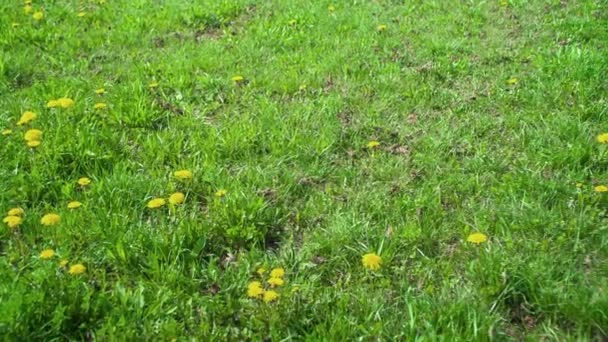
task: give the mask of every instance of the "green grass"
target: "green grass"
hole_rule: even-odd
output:
[[[0,137],[0,209],[25,208],[24,222],[17,228],[0,228],[0,335],[9,340],[137,340],[414,340],[583,340],[608,338],[608,198],[593,187],[608,182],[608,151],[594,138],[608,129],[608,4],[599,0],[422,1],[170,0],[33,1],[32,8],[45,14],[39,22],[24,13],[22,0],[0,3],[0,129],[12,129],[12,134]],[[247,286],[260,266],[286,268],[285,285],[279,288],[280,298],[271,304],[246,297]],[[187,195],[184,205],[147,209],[146,202],[179,191]],[[26,146],[22,133],[32,127],[44,131],[42,144],[34,150]],[[368,271],[361,264],[362,254],[376,252],[384,259],[380,271]],[[71,109],[46,108],[47,101],[66,96],[76,100]],[[52,227],[40,225],[40,217],[49,212],[59,213],[62,222]],[[39,117],[24,128],[15,126],[22,112],[35,111]],[[484,232],[490,240],[477,246],[466,241],[471,232]],[[195,177],[186,183],[173,178],[174,170],[190,169]],[[78,277],[67,273],[68,266],[82,262],[88,270]],[[39,253],[50,247],[58,254],[51,260],[41,260]],[[93,181],[84,190],[75,182],[85,175]],[[66,209],[72,199],[84,203],[79,210]],[[97,101],[109,104],[105,111],[92,108]],[[374,139],[382,144],[373,150],[365,146]],[[243,75],[244,82],[233,82],[234,75]],[[93,90],[104,87],[107,94],[97,95]],[[214,196],[222,188],[227,196]]]

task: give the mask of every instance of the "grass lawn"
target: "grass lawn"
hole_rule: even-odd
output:
[[[608,340],[608,187],[608,92],[608,3],[602,0],[366,0],[77,0],[3,0],[0,4],[0,230],[0,335],[7,340],[320,340]]]

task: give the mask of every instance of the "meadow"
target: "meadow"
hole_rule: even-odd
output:
[[[313,0],[5,0],[0,2],[0,295],[0,335],[2,340],[200,340],[204,341],[489,340],[608,340],[608,3],[602,0]]]

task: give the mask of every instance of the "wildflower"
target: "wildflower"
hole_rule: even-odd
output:
[[[223,189],[219,189],[219,190],[215,192],[215,196],[220,198],[225,196],[227,194],[227,190]]]
[[[75,102],[73,99],[65,97],[64,97],[57,100],[58,101],[58,105],[63,108],[68,108],[72,107],[75,103]]]
[[[34,148],[38,147],[41,143],[41,141],[37,140],[33,140],[31,141],[27,141],[27,145],[30,147]]]
[[[60,106],[60,102],[57,100],[51,100],[47,102],[47,108],[53,108],[58,107]]]
[[[23,216],[25,212],[24,211],[22,208],[13,208],[8,211],[8,215],[11,216]]]
[[[185,199],[185,195],[183,193],[179,192],[174,192],[176,193],[171,194],[169,198],[169,203],[172,204],[180,204],[184,203]]]
[[[82,205],[82,203],[78,201],[72,201],[68,203],[67,207],[70,209],[76,209],[81,207]]]
[[[82,17],[86,16],[86,12],[82,11],[77,14],[78,17]]]
[[[231,77],[231,80],[237,83],[244,81],[244,77],[239,75],[238,75]]]
[[[274,268],[270,273],[271,278],[280,278],[284,277],[285,273],[285,270],[282,268]]]
[[[76,265],[72,265],[69,270],[68,273],[72,275],[79,275],[85,272],[86,271],[86,267],[84,265],[80,264],[74,264]]]
[[[27,141],[40,141],[42,138],[43,131],[36,129],[30,129],[26,131],[24,135],[24,139]]]
[[[91,183],[91,179],[87,177],[82,177],[77,180],[78,184],[82,186],[86,186],[90,184]]]
[[[58,214],[52,213],[50,213],[45,215],[41,218],[40,223],[43,225],[50,226],[58,224],[60,221],[60,217]]]
[[[22,115],[20,119],[17,124],[18,125],[24,125],[29,123],[35,119],[37,118],[37,114],[33,112],[29,111],[25,111]]]
[[[487,241],[489,239],[488,238],[485,234],[481,233],[477,232],[479,233],[474,233],[470,234],[467,238],[467,241],[476,244],[480,244]]]
[[[50,259],[56,255],[55,251],[52,249],[46,249],[42,251],[39,256],[40,256],[41,259],[46,259],[44,260]]]
[[[507,0],[501,0],[500,3],[500,5],[504,7],[507,6],[509,5],[507,4],[509,4]]]
[[[33,11],[33,7],[30,5],[26,5],[25,7],[24,5],[24,10],[25,14],[29,14]]]
[[[265,274],[267,270],[263,267],[259,267],[261,268],[258,268],[256,272],[261,276]]]
[[[580,189],[581,188],[583,187],[583,184],[581,183],[576,183],[576,187]]]
[[[597,136],[597,141],[602,144],[604,144],[608,143],[608,133],[604,133]]]
[[[598,185],[600,186],[595,186],[594,190],[597,192],[603,193],[604,192],[608,192],[608,187],[604,185]]]
[[[179,179],[184,180],[192,179],[193,177],[193,175],[191,171],[187,170],[181,170],[174,172],[174,176]]]
[[[507,82],[506,80],[507,84],[512,85],[514,85],[518,83],[518,79],[516,78],[510,78],[512,79],[508,79]]]
[[[369,142],[368,142],[367,146],[370,150],[371,149],[375,148],[381,145],[380,144],[378,141],[374,140],[373,140]]]
[[[105,89],[103,88],[98,88],[100,89],[96,89],[95,92],[96,94],[101,95],[105,94]]]
[[[5,130],[2,130],[1,134],[4,136],[8,136],[8,135],[12,134],[12,130],[8,129],[3,129]]]
[[[272,277],[268,280],[268,284],[269,284],[273,287],[277,286],[281,286],[284,285],[284,280],[281,278],[276,277]]]
[[[377,26],[377,31],[380,32],[386,31],[387,27],[387,25],[383,24]]]
[[[159,83],[155,81],[150,83],[149,83],[148,87],[151,88],[157,88],[159,85]]]
[[[300,90],[298,91],[305,91],[307,89],[307,85],[305,84],[301,84],[298,89]]]
[[[382,258],[376,254],[374,253],[369,253],[362,256],[362,263],[364,267],[369,269],[372,270],[378,270],[380,267],[382,263]]]
[[[331,5],[329,6],[328,7],[328,11],[330,12],[334,12],[335,10],[335,6]]]
[[[263,294],[263,298],[264,302],[268,303],[274,301],[278,299],[279,295],[278,293],[272,290],[268,290],[270,291],[265,291]]]
[[[258,281],[254,281],[248,284],[247,295],[250,297],[255,298],[259,298],[264,294],[264,290],[262,287],[261,283]]]
[[[103,109],[107,108],[107,104],[105,103],[97,103],[94,105],[94,109]]]
[[[10,216],[6,216],[3,220],[4,224],[5,222],[9,228],[15,228],[19,226],[22,222],[23,221],[21,217],[12,215],[8,215]]]
[[[289,21],[289,25],[295,25],[297,22],[297,20],[295,19],[293,19]]]
[[[66,259],[62,259],[59,264],[61,266],[59,267],[64,267],[68,264],[68,260]]]
[[[161,198],[154,198],[148,202],[147,207],[150,208],[155,209],[153,208],[158,208],[166,204],[166,203],[165,199]]]
[[[32,18],[35,20],[40,20],[44,18],[44,13],[42,11],[38,11],[36,12],[32,15]]]

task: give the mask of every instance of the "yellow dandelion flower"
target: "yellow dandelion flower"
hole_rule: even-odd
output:
[[[54,250],[52,249],[46,249],[42,251],[41,252],[39,256],[42,259],[47,260],[53,258],[56,254]]]
[[[9,210],[7,214],[10,216],[23,216],[25,213],[23,209],[21,208],[13,208]]]
[[[39,20],[43,19],[44,17],[44,13],[42,11],[39,11],[35,12],[32,16],[33,19],[38,21]]]
[[[82,11],[77,14],[78,17],[82,17],[86,16],[86,12]]]
[[[488,238],[485,234],[477,232],[478,233],[474,233],[470,234],[467,238],[467,241],[476,244],[480,244],[485,242],[489,239]]]
[[[68,203],[67,206],[70,209],[76,209],[81,207],[82,205],[82,203],[78,201],[72,201]]]
[[[179,179],[184,180],[188,180],[193,178],[193,174],[191,171],[187,170],[179,170],[174,172],[174,176]]]
[[[291,25],[295,25],[297,22],[297,20],[296,19],[293,19],[288,22],[290,26]]]
[[[597,192],[603,193],[604,192],[608,192],[608,187],[604,185],[598,185],[600,186],[595,186],[594,190]]]
[[[177,192],[170,195],[169,199],[169,203],[172,204],[180,204],[184,203],[185,199],[185,195],[184,194],[180,192]]]
[[[249,284],[247,290],[247,296],[251,297],[252,298],[259,298],[264,294],[264,290],[262,287],[261,283],[258,281],[254,281],[250,283]]]
[[[8,215],[10,216],[6,216],[3,220],[4,224],[5,222],[9,228],[15,228],[19,226],[23,221],[21,217],[12,215]]]
[[[328,11],[330,12],[334,12],[335,10],[335,6],[331,5],[329,6],[328,7]]]
[[[75,102],[73,99],[65,97],[64,97],[57,100],[58,101],[58,105],[63,108],[68,108],[72,107],[75,103]]]
[[[608,133],[604,133],[597,136],[597,140],[600,144],[604,144],[608,143]]]
[[[387,25],[383,24],[377,26],[377,31],[382,32],[387,30]]]
[[[580,189],[581,188],[583,187],[583,183],[576,183],[576,187]]]
[[[298,89],[300,90],[298,91],[303,91],[307,89],[307,85],[305,84],[301,84]]]
[[[267,270],[263,267],[259,267],[261,268],[258,268],[256,272],[261,276],[265,274]]]
[[[218,197],[223,197],[227,194],[227,190],[223,189],[219,189],[219,190],[215,192],[215,196]]]
[[[150,88],[157,88],[159,85],[159,83],[154,81],[154,82],[149,83],[148,86]]]
[[[26,131],[24,135],[24,139],[27,141],[38,141],[42,139],[43,132],[41,130],[35,129],[30,129]]]
[[[60,102],[57,100],[51,100],[47,102],[47,108],[53,108],[58,107],[60,106]]]
[[[68,262],[68,260],[66,259],[62,259],[59,264],[61,266],[59,267],[63,267],[67,266]]]
[[[41,142],[42,141],[36,140],[30,140],[32,141],[27,141],[27,145],[30,147],[35,148],[40,146]]]
[[[105,103],[97,103],[94,105],[94,109],[105,109],[107,108],[107,104]]]
[[[52,213],[50,213],[43,216],[40,221],[41,224],[46,226],[50,226],[58,224],[60,221],[60,217],[58,214]]]
[[[86,186],[90,184],[91,183],[91,179],[87,177],[82,177],[78,179],[77,183],[82,186]]]
[[[33,7],[31,5],[27,5],[23,7],[25,15],[26,14],[29,14],[33,12]]]
[[[95,90],[95,93],[99,95],[101,95],[105,94],[105,89],[103,88],[99,88]]]
[[[272,286],[273,287],[277,286],[281,286],[284,285],[284,280],[281,278],[276,277],[272,277],[268,280],[268,284]]]
[[[510,78],[512,79],[508,79],[507,82],[506,80],[507,84],[512,85],[514,85],[518,83],[518,79],[516,78]]]
[[[285,272],[284,268],[275,268],[271,270],[270,275],[271,278],[280,278],[284,277],[285,273]]]
[[[76,265],[72,265],[69,270],[68,273],[72,275],[79,275],[85,272],[86,271],[86,267],[84,265],[80,264],[74,264]]]
[[[272,302],[278,299],[279,298],[279,294],[276,292],[272,290],[268,290],[270,291],[265,291],[263,294],[263,301],[267,303]]]
[[[374,253],[369,253],[362,256],[362,263],[365,268],[372,270],[378,270],[381,266],[382,262],[382,258],[378,255]]]
[[[151,200],[150,200],[147,205],[148,208],[152,208],[152,209],[161,207],[165,205],[166,203],[165,199],[161,198],[155,198]]]
[[[17,125],[24,125],[29,123],[35,119],[37,118],[37,114],[31,111],[25,111],[22,115],[19,121],[18,121]]]
[[[10,129],[5,129],[4,130],[3,129],[1,133],[3,136],[7,136],[11,134],[12,134],[12,130]]]
[[[509,4],[507,0],[501,0],[500,3],[500,5],[504,7],[504,6],[508,6],[508,4]]]
[[[374,140],[373,140],[369,142],[368,141],[367,147],[370,149],[376,148],[381,145],[378,141]]]
[[[237,83],[244,81],[244,77],[240,75],[236,75],[231,78],[231,80]]]

